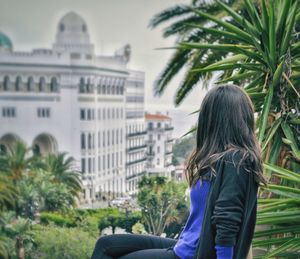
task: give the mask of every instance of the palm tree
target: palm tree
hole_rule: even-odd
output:
[[[176,51],[194,51],[187,63],[195,65],[187,67],[187,75],[191,78],[195,77],[204,78],[211,73],[218,72],[219,76],[217,80],[218,85],[229,82],[237,83],[244,88],[253,101],[258,118],[257,123],[258,138],[261,145],[264,160],[266,164],[265,169],[266,176],[275,184],[263,189],[265,195],[278,200],[271,200],[270,205],[280,216],[281,223],[286,222],[293,227],[289,228],[283,227],[274,231],[274,235],[269,235],[266,242],[260,244],[266,245],[265,259],[281,252],[283,248],[290,253],[299,251],[299,241],[284,238],[299,236],[299,221],[289,221],[293,216],[297,220],[300,214],[299,208],[298,181],[291,182],[290,179],[295,179],[295,172],[300,172],[300,141],[299,137],[300,129],[300,72],[300,47],[299,40],[300,4],[298,0],[280,0],[272,1],[260,0],[256,6],[251,0],[243,0],[242,10],[235,10],[220,0],[215,2],[225,13],[226,19],[221,19],[214,14],[208,13],[192,5],[190,9],[196,15],[211,22],[203,25],[196,22],[188,24],[194,33],[205,33],[205,37],[197,42],[191,41],[187,38],[180,39],[175,47]],[[191,85],[180,85],[176,98],[176,104],[179,105],[195,84]],[[278,219],[276,214],[271,214],[264,208],[259,213],[259,218],[269,217],[268,223],[277,227]],[[292,206],[286,210],[286,195],[293,193],[297,206]],[[198,63],[192,62],[203,53],[209,53],[210,57],[221,55],[222,59],[218,61],[213,59],[201,58]],[[289,185],[283,188],[279,185]],[[267,222],[262,220],[258,223]],[[286,173],[284,178],[282,172]],[[273,203],[278,202],[280,206]]]
[[[210,21],[207,17],[197,15],[193,10],[194,9],[200,10],[205,13],[209,13],[215,17],[222,19],[228,15],[218,4],[217,5],[215,0],[192,0],[190,4],[183,4],[168,8],[157,14],[150,20],[149,27],[153,29],[162,24],[167,22],[171,23],[164,30],[163,37],[177,36],[177,42],[183,41],[190,42],[209,41],[214,42],[219,40],[222,41],[222,38],[215,34],[207,34],[207,30],[196,30],[192,24],[196,24],[203,27]],[[167,64],[156,80],[154,86],[154,94],[159,96],[163,94],[164,91],[174,77],[181,71],[188,71],[193,68],[198,67],[205,61],[211,63],[220,60],[228,54],[226,51],[219,51],[217,54],[208,50],[196,51],[193,49],[189,49],[177,48],[172,55]],[[179,105],[184,98],[192,88],[200,82],[201,82],[206,89],[209,79],[212,77],[212,73],[193,73],[193,74],[186,72],[178,87],[176,92],[175,105]],[[239,10],[243,4],[243,0],[222,0],[235,10]],[[214,29],[218,26],[212,25],[211,29]],[[231,40],[235,42],[236,38]]]
[[[73,157],[67,157],[67,153],[59,153],[55,154],[48,154],[45,158],[45,163],[46,165],[45,170],[53,174],[54,178],[54,181],[60,182],[65,184],[73,195],[78,196],[82,189],[81,184],[80,175],[79,171],[75,170],[74,167],[74,163],[75,161]]]

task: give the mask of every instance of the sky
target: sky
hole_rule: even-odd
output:
[[[189,3],[191,0],[50,0],[0,0],[0,31],[9,36],[13,43],[14,50],[21,51],[30,51],[34,48],[50,48],[55,40],[57,25],[61,17],[69,11],[74,11],[83,17],[87,24],[91,42],[95,45],[96,55],[113,55],[117,49],[129,43],[132,49],[131,58],[128,67],[132,69],[140,70],[145,72],[145,107],[147,111],[152,112],[158,111],[163,112],[169,111],[169,115],[173,118],[173,122],[176,130],[174,135],[178,137],[185,133],[196,121],[196,115],[190,116],[188,114],[198,109],[205,93],[200,86],[195,87],[192,92],[179,107],[175,108],[174,103],[174,95],[182,76],[180,73],[171,83],[161,97],[153,97],[153,87],[154,81],[167,63],[173,50],[157,50],[157,48],[174,46],[175,37],[166,39],[162,37],[163,25],[153,30],[148,27],[149,22],[153,15],[168,7],[183,3]]]

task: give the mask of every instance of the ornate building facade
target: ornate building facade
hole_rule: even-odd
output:
[[[12,146],[14,142],[21,141],[41,153],[56,152],[67,152],[75,158],[77,168],[81,170],[84,189],[83,199],[89,201],[103,195],[119,195],[132,190],[136,175],[140,175],[144,171],[145,163],[144,92],[144,73],[126,68],[130,58],[130,45],[117,50],[113,56],[99,56],[95,54],[94,46],[90,41],[88,28],[84,20],[77,13],[69,12],[58,22],[56,40],[51,49],[34,49],[30,52],[14,51],[12,43],[6,35],[0,33],[0,148],[4,150]]]

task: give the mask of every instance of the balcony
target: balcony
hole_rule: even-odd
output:
[[[127,166],[130,165],[142,162],[147,160],[147,157],[143,157],[143,158],[129,162],[126,163]]]
[[[146,140],[146,144],[149,146],[153,146],[155,143],[155,141],[153,140]]]
[[[147,131],[142,131],[138,132],[129,133],[125,136],[129,137],[133,137],[135,136],[146,135],[147,133]]]
[[[167,139],[166,142],[169,143],[173,143],[174,139],[175,138],[169,138],[171,139]]]
[[[128,152],[129,152],[141,149],[144,149],[148,146],[146,145],[142,145],[138,146],[132,147],[126,149],[127,151]]]
[[[174,130],[174,127],[169,126],[164,128],[166,132],[167,131]]]
[[[151,151],[152,152],[146,152],[146,156],[149,157],[154,157],[155,156],[155,152]]]
[[[167,151],[166,150],[165,155],[170,155],[174,152],[170,151]]]
[[[146,171],[143,171],[139,173],[135,173],[131,175],[126,177],[126,180],[129,180],[134,178],[137,177],[141,176],[146,174]]]

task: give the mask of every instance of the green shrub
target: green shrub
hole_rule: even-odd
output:
[[[64,215],[56,213],[44,212],[40,214],[40,222],[47,225],[52,222],[53,223],[58,226],[73,227],[77,226],[75,225],[77,224],[73,221],[75,220]]]
[[[32,251],[29,258],[36,259],[51,259],[56,258],[65,259],[81,259],[90,258],[92,254],[97,238],[93,237],[88,233],[79,228],[72,228],[58,227],[51,224],[48,226],[35,226],[33,231],[34,235],[34,239],[36,243],[36,247]]]

